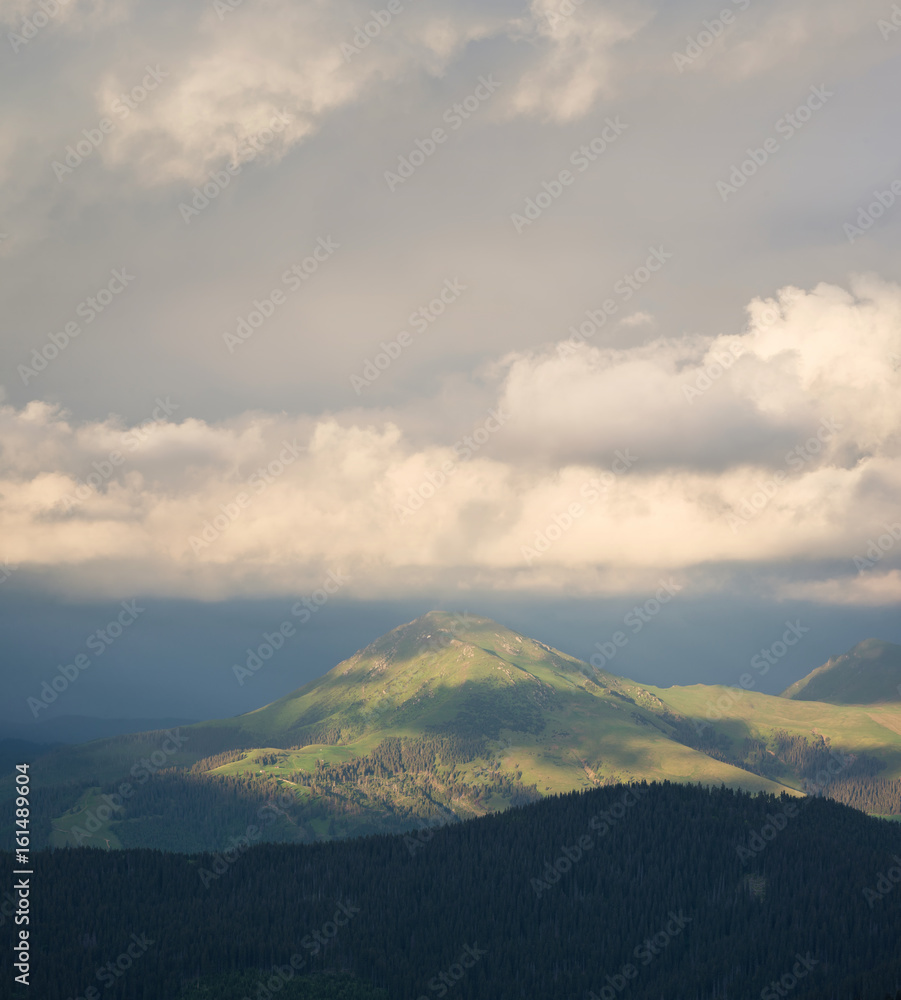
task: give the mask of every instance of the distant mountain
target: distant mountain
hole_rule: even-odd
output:
[[[782,692],[781,697],[806,701],[816,701],[839,705],[869,705],[896,702],[901,702],[901,646],[870,637],[859,643],[842,656],[834,657]]]
[[[309,841],[404,830],[496,812],[548,795],[637,780],[667,780],[799,794],[841,758],[843,779],[859,781],[844,799],[871,812],[893,814],[901,770],[901,716],[876,720],[865,710],[812,705],[724,687],[651,688],[608,673],[482,617],[433,611],[384,635],[313,682],[264,707],[240,716],[62,748],[35,761],[32,781],[42,794],[35,808],[36,837],[55,845],[143,846],[185,851],[219,848],[253,827],[259,839]],[[881,786],[858,785],[880,774]]]

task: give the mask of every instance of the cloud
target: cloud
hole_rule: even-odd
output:
[[[43,6],[37,5],[31,0],[0,0],[0,24],[9,26],[12,31],[19,31],[26,44],[35,36],[34,32],[41,30],[49,25],[62,26],[73,32],[91,31],[123,21],[129,14],[133,5],[129,0],[48,0]]]
[[[827,52],[833,57],[826,61],[837,65],[841,59],[846,71],[851,50],[870,40],[877,18],[884,16],[885,4],[880,0],[866,0],[852,7],[834,1],[806,5],[774,6],[769,10],[744,13],[736,12],[739,22],[733,35],[726,35],[724,52],[719,53],[716,69],[721,76],[735,80],[764,76],[775,71],[789,60],[796,59],[798,70],[811,71],[817,63],[822,66]],[[699,60],[699,68],[706,68],[704,60]]]
[[[824,283],[807,292],[786,287],[774,299],[751,302],[747,329],[733,336],[662,341],[616,351],[585,347],[559,357],[553,349],[509,359],[497,368],[498,407],[478,417],[467,435],[415,445],[399,419],[366,423],[359,413],[316,418],[251,412],[217,423],[176,417],[177,406],[164,399],[149,420],[128,428],[117,417],[77,425],[61,408],[36,401],[22,409],[0,406],[0,528],[7,562],[54,575],[62,588],[108,591],[119,589],[222,597],[239,593],[285,593],[312,587],[329,570],[347,573],[357,593],[409,593],[422,586],[567,587],[579,592],[612,593],[652,586],[662,572],[675,574],[697,585],[743,565],[779,566],[784,584],[795,578],[797,565],[832,567],[807,580],[805,593],[835,600],[836,561],[856,575],[854,559],[896,519],[901,480],[899,377],[889,358],[901,349],[901,287],[869,277],[854,279],[850,291]],[[892,595],[901,543],[886,550],[870,582],[854,584],[854,594]],[[735,364],[715,366],[729,355]]]
[[[566,0],[531,0],[528,17],[521,19],[519,25],[524,34],[539,50],[534,66],[521,75],[511,102],[511,112],[520,115],[534,115],[546,121],[566,122],[583,117],[594,107],[599,97],[608,96],[613,92],[616,63],[612,52],[616,46],[634,37],[654,16],[649,9],[636,10],[634,4],[602,8]]]
[[[172,53],[165,66],[170,75],[159,91],[120,126],[101,150],[108,167],[131,167],[145,185],[154,186],[178,181],[196,183],[227,164],[242,165],[252,160],[274,163],[312,134],[336,111],[414,73],[441,75],[470,41],[495,33],[504,22],[498,17],[467,10],[401,11],[386,23],[374,17],[370,8],[346,1],[333,4],[297,4],[284,0],[247,1],[223,15],[208,5],[181,51]],[[107,72],[96,91],[96,107],[102,112],[135,83],[133,59]]]
[[[886,448],[896,454],[901,423],[901,399],[891,358],[901,349],[901,289],[872,277],[855,277],[850,291],[823,283],[807,293],[788,287],[776,299],[754,300],[748,307],[748,327],[742,334],[654,340],[633,348],[592,347],[592,338],[603,339],[602,332],[579,335],[537,351],[510,355],[499,402],[512,416],[497,445],[521,459],[531,456],[552,463],[597,461],[616,448],[633,447],[649,464],[722,470],[752,464],[779,468],[785,454],[829,421],[841,428],[820,449],[813,465],[828,463],[850,466]]]
[[[795,599],[830,605],[869,607],[887,606],[901,604],[901,570],[895,569],[888,572],[865,574],[853,577],[841,577],[812,582],[796,582],[780,584],[778,591],[781,598],[790,600]]]

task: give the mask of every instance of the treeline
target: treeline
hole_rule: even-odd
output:
[[[811,739],[783,730],[774,731],[771,744],[759,739],[745,738],[736,750],[729,739],[709,725],[664,713],[663,719],[672,728],[675,739],[714,758],[768,778],[779,780],[789,774],[801,779],[811,794],[824,796],[865,811],[885,815],[901,815],[901,781],[878,778],[886,766],[884,762],[869,754],[847,754],[833,747],[829,739],[818,734]]]
[[[328,836],[346,836],[370,832],[400,831],[427,822],[447,822],[459,817],[479,815],[490,809],[535,801],[541,796],[535,784],[526,786],[517,778],[506,775],[490,762],[484,767],[484,781],[466,781],[456,769],[488,754],[486,740],[474,737],[436,735],[424,737],[388,737],[368,755],[338,764],[318,760],[314,772],[296,771],[287,776],[290,782],[309,791],[310,795],[300,807],[303,819],[311,823],[326,822]]]
[[[901,815],[901,779],[865,778],[852,778],[850,779],[837,779],[829,784],[825,790],[826,796],[834,800],[865,812],[880,815]]]
[[[242,759],[246,751],[243,749],[234,749],[213,755],[198,761],[190,767],[191,773],[202,773]]]
[[[143,773],[141,781],[131,781],[127,798],[120,795],[121,780],[102,783],[99,792],[115,805],[103,824],[93,821],[90,808],[78,825],[78,843],[105,845],[106,822],[125,847],[147,847],[184,852],[223,847],[255,825],[261,829],[259,840],[300,842],[373,833],[401,832],[429,823],[451,821],[538,799],[538,789],[504,773],[489,761],[478,780],[465,780],[456,768],[487,753],[484,739],[435,735],[422,738],[387,738],[367,756],[338,764],[318,763],[314,773],[298,771],[278,779],[273,773],[210,774],[210,770],[241,759],[248,751],[241,749],[226,750],[202,759],[187,769],[169,768]],[[76,804],[90,786],[83,782],[54,786],[35,785],[31,804],[32,846],[39,849],[50,845],[55,820]],[[14,844],[13,809],[0,816],[0,828],[5,844]],[[284,753],[258,753],[253,761],[261,766],[277,764]],[[278,813],[269,807],[278,799]]]
[[[224,848],[236,838],[245,837],[250,826],[260,829],[256,839],[267,842],[305,842],[363,834],[402,832],[427,824],[452,822],[499,808],[535,801],[540,797],[537,787],[506,775],[489,762],[480,781],[465,780],[457,771],[458,765],[472,762],[486,752],[485,740],[439,735],[420,738],[387,738],[366,756],[334,765],[319,761],[314,772],[296,771],[281,779],[272,774],[209,775],[209,769],[240,759],[244,751],[226,751],[202,760],[188,771],[167,768],[149,776],[127,799],[119,799],[110,826],[124,847],[146,847],[185,852]],[[266,753],[254,756],[254,763],[275,765],[281,755]],[[100,788],[103,794],[116,797],[118,784],[112,782]],[[98,830],[96,844],[102,844],[105,834]]]
[[[298,823],[295,795],[281,791],[274,779],[247,774],[232,776],[213,776],[169,769],[155,774],[144,785],[136,787],[131,798],[119,799],[111,827],[125,848],[148,847],[171,851],[192,852],[208,849],[211,844],[223,849],[234,838],[246,836],[248,828],[256,827],[259,832],[256,839],[262,842],[289,842],[313,838]],[[111,784],[101,789],[105,794],[116,797],[117,785]]]
[[[783,730],[777,730],[774,734],[776,745],[776,757],[794,769],[802,779],[816,780],[822,774],[832,775],[838,757],[840,773],[844,778],[854,778],[873,777],[886,768],[885,764],[876,758],[865,754],[847,755],[835,750],[831,745],[830,740],[820,735],[816,735],[811,742],[805,737],[790,734]],[[832,763],[833,770],[829,770]]]
[[[382,988],[392,1000],[447,996],[453,1000],[588,999],[592,994],[634,1000],[748,998],[762,996],[775,983],[794,1000],[879,1000],[901,989],[901,888],[889,874],[901,852],[901,828],[819,797],[802,800],[664,783],[608,787],[546,799],[532,805],[412,835],[374,837],[309,845],[267,844],[190,856],[147,850],[66,849],[39,854],[33,867],[41,875],[32,898],[33,985],[7,994],[12,997],[79,997],[137,939],[142,947],[120,975],[99,990],[105,1000],[198,1000],[267,999],[316,982],[300,978],[339,970],[352,975],[348,989]],[[4,949],[0,973],[12,982],[11,949]],[[0,863],[11,871],[13,857],[4,855]]]

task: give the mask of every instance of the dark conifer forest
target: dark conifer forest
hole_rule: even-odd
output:
[[[34,855],[32,987],[7,995],[52,1000],[265,1000],[276,995],[289,998],[505,1000],[540,998],[567,1000],[718,1000],[790,996],[795,1000],[883,1000],[901,989],[901,826],[822,798],[755,796],[726,788],[644,783],[565,794],[475,820],[408,833],[305,845],[241,842],[224,852],[187,855],[148,850],[57,849]],[[13,982],[10,953],[6,953],[3,982]]]

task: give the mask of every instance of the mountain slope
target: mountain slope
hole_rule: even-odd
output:
[[[843,655],[832,658],[782,692],[781,697],[798,700],[826,702],[838,705],[853,705],[901,702],[901,646],[871,638],[859,643]]]
[[[35,762],[32,786],[41,790],[35,808],[51,845],[154,846],[187,851],[221,847],[253,826],[264,840],[314,840],[402,830],[482,815],[548,795],[622,782],[665,779],[761,791],[799,793],[821,769],[840,759],[843,778],[888,780],[879,789],[854,787],[854,800],[874,812],[896,813],[894,780],[901,776],[901,712],[888,705],[841,708],[716,687],[654,689],[607,673],[484,618],[433,611],[386,634],[315,681],[253,712],[164,732],[137,734],[62,749]]]
[[[679,743],[655,713],[635,703],[633,695],[640,687],[633,682],[598,671],[583,662],[484,618],[433,611],[386,634],[317,680],[267,706],[233,720],[256,745],[304,747],[293,763],[342,762],[375,749],[387,737],[419,738],[424,734],[439,734],[463,740],[488,740],[487,754],[502,772],[519,774],[519,780],[543,793],[555,793],[612,781],[625,781],[658,776],[678,780],[723,781],[753,790],[777,790],[773,784]]]

